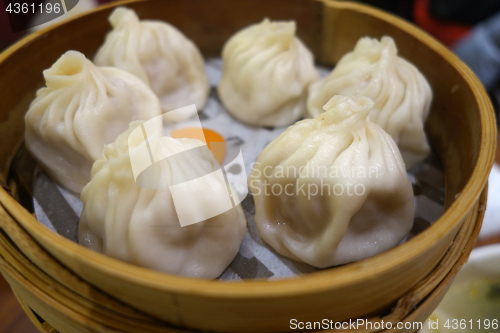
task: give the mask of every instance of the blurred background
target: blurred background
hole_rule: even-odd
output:
[[[490,97],[498,118],[500,102],[500,0],[358,0],[361,2],[385,10],[412,22],[436,38],[458,55],[475,73],[482,82]],[[114,0],[65,0],[66,6],[72,7],[67,13],[45,24],[40,24],[47,21],[46,17],[26,14],[18,28],[19,32],[13,32],[10,25],[5,6],[11,1],[0,1],[0,52],[8,47],[19,39],[35,30],[43,28],[58,21],[81,13]],[[500,243],[500,166],[500,150],[497,148],[496,163],[489,178],[488,204],[481,234],[477,246],[493,243]],[[5,281],[0,275],[0,333],[29,333],[37,331],[24,313]]]

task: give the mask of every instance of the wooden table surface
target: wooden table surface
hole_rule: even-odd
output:
[[[0,333],[35,333],[39,332],[20,306],[16,298],[10,289],[8,284],[0,274]],[[478,240],[476,247],[482,246],[495,243],[500,243],[500,235],[495,235],[485,239]],[[496,163],[500,164],[500,134],[497,140]]]
[[[5,333],[35,333],[39,332],[19,304],[16,298],[12,292],[8,284],[0,274],[0,332]]]

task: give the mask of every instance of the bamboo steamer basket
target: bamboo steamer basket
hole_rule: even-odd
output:
[[[197,44],[205,56],[219,56],[223,44],[234,32],[265,17],[273,19],[294,19],[298,26],[298,34],[313,52],[321,65],[332,65],[363,36],[381,37],[386,34],[395,38],[401,55],[416,65],[426,76],[434,90],[433,108],[426,124],[428,136],[443,165],[445,177],[445,212],[432,226],[407,242],[369,259],[291,279],[272,281],[221,282],[168,275],[124,263],[91,251],[45,228],[18,202],[30,199],[30,188],[28,166],[10,164],[23,145],[24,116],[37,88],[43,85],[42,71],[50,66],[67,49],[79,50],[91,58],[110,29],[106,18],[117,4],[112,4],[26,37],[0,55],[0,93],[0,185],[1,223],[6,240],[12,241],[15,235],[26,235],[22,240],[14,241],[15,252],[2,245],[2,270],[20,298],[32,308],[55,310],[45,314],[55,321],[58,313],[77,314],[79,319],[71,323],[98,323],[86,329],[97,331],[120,325],[125,332],[136,321],[144,330],[168,332],[205,330],[221,332],[287,332],[291,318],[301,321],[320,321],[324,318],[339,321],[362,317],[382,318],[397,301],[400,321],[412,314],[405,306],[421,304],[420,317],[424,318],[444,293],[454,270],[461,266],[459,259],[445,261],[452,250],[467,254],[465,242],[458,242],[459,236],[473,244],[478,234],[469,231],[480,225],[486,199],[485,184],[494,159],[496,128],[492,107],[482,86],[470,70],[442,45],[414,26],[379,10],[352,2],[290,0],[256,1],[230,0],[192,1],[127,1],[119,3],[135,9],[141,18],[165,20],[175,25]],[[426,286],[417,297],[414,293],[422,284]],[[456,234],[464,228],[470,232]]]

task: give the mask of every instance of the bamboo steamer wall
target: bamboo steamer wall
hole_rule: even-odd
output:
[[[44,326],[50,325],[61,332],[106,332],[110,330],[125,332],[150,332],[173,333],[186,332],[172,327],[165,323],[158,323],[115,302],[91,287],[79,281],[42,250],[26,232],[15,223],[5,223],[5,219],[0,219],[0,223],[8,234],[9,238],[0,233],[0,253],[5,260],[0,260],[0,271],[8,280],[23,304],[33,309],[47,321]],[[480,222],[484,213],[479,207],[485,204],[486,192],[483,192],[479,202],[475,204],[471,212],[467,217],[456,238],[437,268],[431,274],[421,281],[399,300],[390,313],[382,314],[368,318],[371,322],[392,322],[395,328],[398,322],[413,323],[424,321],[439,302],[453,277],[468,258],[480,229]],[[52,280],[38,267],[50,272],[58,281]],[[412,332],[411,329],[400,330],[394,329],[389,332]],[[92,302],[82,298],[82,295],[92,297]],[[0,214],[6,214],[1,209]]]
[[[23,306],[42,332],[54,333],[53,328],[61,332],[102,332],[115,331],[135,333],[140,332],[176,333],[188,331],[175,328],[165,323],[147,321],[145,317],[116,304],[87,285],[87,294],[93,294],[94,303],[86,306],[85,301],[75,302],[75,294],[68,293],[70,287],[81,294],[81,288],[71,275],[46,254],[17,224],[6,224],[0,219],[1,224],[6,226],[10,241],[0,233],[0,252],[6,260],[0,260],[0,271],[8,280]],[[394,328],[382,332],[401,333],[415,332],[415,323],[423,323],[441,300],[455,275],[466,261],[473,247],[481,226],[481,221],[485,211],[478,208],[485,204],[486,192],[483,193],[480,199],[466,219],[456,238],[437,268],[431,274],[421,281],[399,300],[389,313],[374,316],[366,319],[374,323],[379,322],[392,323]],[[56,281],[47,281],[46,275],[37,269],[36,264],[43,268],[52,265],[50,272],[56,272],[63,286]],[[45,320],[43,324],[35,317],[31,308]],[[17,252],[26,252],[31,262]],[[397,323],[408,325],[407,328],[398,329]],[[376,332],[381,330],[374,329],[366,332]],[[17,249],[11,241],[19,245]],[[103,303],[108,307],[103,310]],[[329,333],[337,330],[328,330]]]
[[[205,56],[218,56],[225,41],[236,31],[263,18],[297,20],[299,37],[312,49],[321,64],[332,65],[363,36],[379,37],[386,34],[394,37],[402,55],[417,65],[430,81],[435,95],[432,112],[427,123],[428,135],[442,162],[445,172],[446,210],[442,217],[424,232],[402,245],[366,260],[293,279],[277,281],[249,281],[245,283],[225,283],[172,276],[129,265],[88,250],[46,229],[4,189],[0,189],[0,202],[6,212],[1,218],[6,222],[16,222],[44,249],[83,280],[132,307],[179,327],[229,332],[287,331],[291,317],[305,322],[328,318],[337,321],[369,315],[385,309],[406,293],[431,272],[447,251],[466,217],[478,219],[473,213],[493,162],[496,133],[495,121],[490,102],[483,88],[471,71],[443,46],[415,27],[386,13],[354,3],[329,1],[283,0],[266,1],[221,0],[203,1],[126,1],[122,3],[136,10],[141,18],[165,20],[175,25],[197,44]],[[69,49],[79,50],[91,58],[110,28],[106,19],[116,4],[112,4],[65,23],[29,36],[0,55],[0,143],[0,183],[8,190],[12,183],[8,176],[11,160],[23,143],[24,115],[37,88],[43,85],[42,71],[50,66],[63,53]],[[53,277],[55,273],[48,268],[44,273]]]

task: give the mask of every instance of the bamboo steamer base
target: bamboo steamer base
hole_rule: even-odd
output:
[[[16,294],[14,293],[15,296],[23,310],[25,311],[28,317],[33,323],[38,330],[42,333],[58,333],[56,329],[55,329],[49,324],[45,321],[42,322],[35,314],[31,308]]]
[[[8,281],[30,318],[41,332],[85,333],[92,332],[162,332],[166,333],[199,332],[175,328],[168,324],[141,316],[144,321],[138,320],[141,315],[133,309],[127,309],[129,313],[138,315],[131,323],[128,317],[121,315],[117,316],[111,309],[102,306],[99,302],[107,298],[97,290],[93,291],[100,296],[90,300],[66,287],[48,276],[23,253],[33,253],[33,249],[39,246],[18,224],[7,225],[2,222],[1,227],[11,235],[10,239],[0,232],[0,271]],[[424,322],[440,302],[457,272],[467,260],[478,236],[484,214],[487,189],[484,189],[480,199],[465,221],[448,251],[434,271],[398,301],[388,314],[368,318],[374,322],[380,321],[391,322],[395,326],[397,322],[409,323]],[[41,252],[37,262],[42,261],[47,266],[59,264],[40,248]],[[414,332],[414,329],[366,330],[357,330],[359,332]],[[33,311],[46,320],[43,325],[35,315]],[[72,278],[71,271],[58,274]],[[108,298],[108,305],[120,303]],[[122,312],[126,306],[120,304]],[[338,330],[327,330],[334,333]]]

